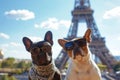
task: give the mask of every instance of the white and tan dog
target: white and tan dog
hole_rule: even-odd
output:
[[[58,43],[62,46],[69,56],[70,58],[70,63],[68,68],[67,73],[65,80],[102,80],[101,77],[100,71],[99,69],[93,60],[91,59],[90,54],[91,54],[89,49],[88,47],[88,43],[90,43],[91,39],[91,29],[88,29],[84,35],[83,38],[76,38],[72,40],[68,41],[69,40],[60,39],[59,38]]]

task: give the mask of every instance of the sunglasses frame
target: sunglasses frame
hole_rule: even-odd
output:
[[[87,42],[85,38],[81,38],[83,39],[79,39],[72,41],[68,41],[70,42],[65,43],[65,50],[72,50],[76,44],[80,47],[86,46]]]

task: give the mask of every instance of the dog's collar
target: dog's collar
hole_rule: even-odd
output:
[[[56,69],[54,64],[52,61],[51,63],[45,66],[38,66],[34,64],[31,65],[33,65],[30,71],[30,75],[33,80],[35,79],[36,80],[52,80],[52,78],[53,78],[55,73],[55,69]]]

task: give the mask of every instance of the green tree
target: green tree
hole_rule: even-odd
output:
[[[2,80],[9,80],[7,76],[8,75],[3,75],[2,78]]]
[[[102,64],[97,64],[97,65],[101,71],[103,71],[107,69],[107,66]]]
[[[24,68],[25,69],[30,67],[31,66],[31,62],[27,62],[27,63],[24,61],[22,61],[17,64],[17,68]]]
[[[2,78],[2,80],[17,80],[14,76],[10,75],[3,75]]]
[[[1,68],[14,68],[15,59],[13,58],[8,58],[3,61],[1,66],[3,67]]]
[[[0,62],[0,67],[1,69],[2,62]]]
[[[119,62],[113,67],[115,68],[113,68],[115,72],[118,71],[120,71],[120,62]]]
[[[11,80],[18,80],[13,76],[8,76],[8,79]]]
[[[25,68],[26,66],[26,65],[25,61],[22,61],[18,63],[17,68]]]

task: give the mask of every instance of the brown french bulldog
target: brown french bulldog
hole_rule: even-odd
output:
[[[30,70],[28,75],[29,79],[30,80],[61,80],[61,75],[59,71],[56,67],[52,58],[52,46],[53,44],[52,33],[53,32],[50,31],[46,32],[46,33],[43,41],[41,41],[33,43],[29,38],[25,37],[23,38],[23,42],[27,51],[31,53],[32,62],[32,66]]]
[[[70,58],[69,63],[70,61],[69,66],[67,72],[67,74],[65,80],[102,80],[101,78],[101,74],[99,69],[95,63],[90,56],[91,54],[90,49],[89,51],[88,43],[92,42],[91,41],[91,29],[88,29],[82,38],[75,38],[69,41],[64,39],[59,39],[58,41],[61,46],[62,46],[69,56]]]

